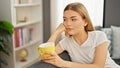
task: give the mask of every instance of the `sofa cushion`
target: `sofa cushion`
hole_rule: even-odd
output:
[[[105,33],[107,37],[110,42],[108,49],[109,49],[110,55],[111,57],[112,55],[112,32],[111,28],[102,28],[101,31],[105,32]]]
[[[112,33],[113,33],[112,38],[113,51],[112,56],[113,59],[120,59],[120,27],[112,26],[111,25]]]
[[[63,60],[71,61],[71,59],[68,52],[66,51],[65,51],[59,55]]]

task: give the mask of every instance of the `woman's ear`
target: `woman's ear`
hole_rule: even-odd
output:
[[[84,26],[87,26],[87,24],[84,24]]]
[[[83,26],[85,27],[87,24],[87,22],[85,18],[84,21]]]

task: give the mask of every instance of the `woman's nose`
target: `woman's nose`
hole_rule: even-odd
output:
[[[71,25],[71,21],[69,20],[68,19],[65,23],[67,24],[65,25]]]

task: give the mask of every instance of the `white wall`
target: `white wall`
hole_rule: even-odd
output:
[[[6,20],[11,21],[11,9],[10,0],[0,0],[0,20]]]
[[[102,26],[103,24],[103,14],[104,0],[51,0],[51,30],[53,31],[56,27],[56,25],[57,27],[59,23],[63,22],[63,10],[67,4],[71,3],[72,2],[79,2],[83,3],[86,7],[90,16],[94,26]]]

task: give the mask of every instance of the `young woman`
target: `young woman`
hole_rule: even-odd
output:
[[[56,46],[56,52],[52,53],[45,53],[51,55],[50,57],[46,58],[43,57],[43,60],[47,63],[49,63],[58,67],[73,68],[120,68],[120,66],[119,66],[111,59],[109,55],[108,48],[109,42],[105,34],[106,33],[104,33],[100,31],[94,31],[94,29],[91,21],[87,11],[84,5],[80,3],[70,3],[72,4],[68,4],[64,10],[64,17],[63,15],[64,22],[60,24],[57,28],[52,34],[49,39],[48,42],[55,42],[55,41],[60,34],[65,31],[65,33],[67,36],[59,42]],[[62,59],[57,55],[61,53],[65,50],[69,53],[72,61],[66,61]]]

